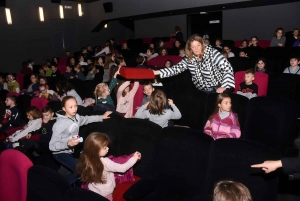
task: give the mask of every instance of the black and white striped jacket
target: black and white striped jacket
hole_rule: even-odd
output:
[[[208,44],[205,49],[204,54],[200,62],[195,56],[189,61],[187,56],[183,57],[182,61],[175,65],[170,68],[165,68],[160,70],[160,77],[163,78],[170,77],[178,74],[188,69],[189,69],[192,76],[192,80],[197,89],[202,90],[210,90],[215,87],[221,86],[227,88],[234,88],[235,86],[234,80],[233,69],[230,64],[217,50],[213,48]]]

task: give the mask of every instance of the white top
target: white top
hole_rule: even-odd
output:
[[[111,53],[110,52],[108,45],[107,47],[103,48],[101,51],[96,54],[95,53],[95,57],[96,57],[104,53],[107,54]]]
[[[228,58],[235,57],[234,53],[232,52],[231,51],[228,55]]]
[[[22,138],[24,137],[31,132],[35,131],[41,128],[42,122],[42,118],[37,118],[39,119],[31,120],[29,121],[27,125],[27,129],[26,127],[25,129],[16,131],[15,133],[10,136],[8,137],[13,140],[13,142],[17,141]]]
[[[79,63],[81,66],[84,65],[89,65],[85,62],[79,62]]]

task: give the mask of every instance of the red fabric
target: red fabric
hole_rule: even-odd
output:
[[[141,106],[141,105],[143,98],[144,95],[143,90],[143,85],[139,85],[139,87],[134,97],[133,106],[133,115],[132,113],[133,117],[137,111],[137,109],[136,108]]]
[[[114,173],[115,180],[116,184],[129,182],[133,182],[135,181],[133,173],[133,168],[131,168],[124,173]],[[111,155],[109,156],[107,157],[114,162],[119,164],[123,164],[127,162],[134,154],[132,154],[128,156],[126,155],[116,157]]]
[[[58,67],[57,67],[61,74],[63,75],[64,74],[66,70],[67,62],[68,59],[65,57],[61,57],[63,58],[60,58],[58,63]]]
[[[174,65],[178,64],[182,59],[182,57],[178,56],[166,55],[168,56],[158,56],[149,60],[147,64],[150,65],[156,66],[159,67],[164,67],[164,63],[165,64],[167,60],[172,60]]]
[[[150,38],[143,38],[143,43],[147,44],[151,44],[152,43],[152,39]]]
[[[15,92],[8,92],[6,95],[6,97],[10,96],[14,96],[18,97],[19,95],[19,93]]]
[[[47,99],[39,97],[37,97],[32,99],[31,100],[31,106],[36,106],[41,112],[43,108],[47,105],[49,101]]]
[[[127,43],[127,40],[121,40],[120,43],[122,45],[125,43]]]
[[[171,48],[173,47],[173,43],[170,41],[168,42],[164,42],[164,46]]]
[[[9,136],[16,132],[16,131],[21,130],[22,130],[24,126],[20,126],[20,127],[13,128],[7,131],[6,132],[7,136]]]
[[[114,50],[114,53],[117,54],[118,54],[118,50]]]
[[[23,88],[24,78],[24,74],[17,74],[16,76],[16,80],[19,84],[20,90],[24,89]]]
[[[123,197],[123,195],[125,192],[126,191],[135,183],[140,180],[140,178],[136,176],[134,176],[135,180],[135,182],[129,182],[125,183],[117,184],[115,190],[114,188],[113,196],[113,200],[116,201],[126,201]]]
[[[176,38],[170,38],[170,42],[173,44],[174,42],[175,44]]]
[[[253,82],[258,85],[258,96],[266,96],[268,87],[268,74],[260,72],[256,72],[255,78]],[[235,73],[235,93],[237,92],[239,88],[239,84],[242,82],[244,82],[245,71],[240,71]]]
[[[1,200],[6,201],[26,201],[27,191],[27,173],[29,168],[33,165],[31,161],[22,153],[13,149],[9,149],[4,151],[0,155],[0,196]]]
[[[120,70],[120,75],[125,78],[128,79],[153,79],[156,77],[151,69],[142,68],[138,68],[122,67]]]
[[[270,42],[272,41],[268,40],[259,40],[258,42],[258,46],[263,47],[261,48],[265,48],[270,47]],[[242,44],[242,40],[237,40],[239,41],[235,41],[234,44],[235,47],[240,47]]]

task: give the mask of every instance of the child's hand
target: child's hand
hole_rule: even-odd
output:
[[[170,106],[174,104],[173,100],[172,99],[168,99],[168,103]]]
[[[13,142],[13,139],[11,138],[8,139],[9,142]]]
[[[72,147],[77,145],[79,142],[78,138],[72,138],[68,141],[67,145],[68,143],[68,146]]]
[[[117,68],[119,69],[115,72],[114,77],[115,79],[119,73],[120,67]]]
[[[136,111],[137,110],[141,107],[136,107]]]
[[[25,129],[29,126],[27,125],[26,125],[22,128]]]
[[[109,116],[112,112],[113,111],[108,111],[106,112],[102,115],[102,119],[106,119],[111,118]]]
[[[154,75],[160,75],[160,71],[156,70],[153,70]]]
[[[149,102],[146,102],[144,105],[146,108],[149,104]]]
[[[278,161],[264,161],[264,163],[260,164],[251,165],[252,168],[263,168],[261,169],[265,171],[265,173],[269,173],[274,171],[279,168],[282,167],[282,163],[281,160],[276,160]]]
[[[138,160],[142,159],[141,158],[141,153],[137,152],[135,152],[133,156],[134,157]]]
[[[27,139],[31,138],[32,135],[30,133],[25,136]]]

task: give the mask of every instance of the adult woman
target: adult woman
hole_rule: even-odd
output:
[[[160,75],[161,79],[162,78],[170,77],[178,74],[188,69],[190,70],[192,76],[192,80],[197,89],[207,92],[214,92],[215,89],[217,93],[223,93],[227,89],[235,87],[234,81],[233,70],[230,64],[217,50],[213,48],[209,45],[205,45],[203,38],[196,34],[190,37],[186,44],[185,52],[186,56],[176,65],[172,67],[159,70],[154,72],[155,75]]]
[[[275,36],[272,39],[270,45],[270,47],[283,47],[285,46],[286,38],[287,37],[283,36],[284,31],[283,28],[279,27],[280,28],[277,28],[275,32]]]

